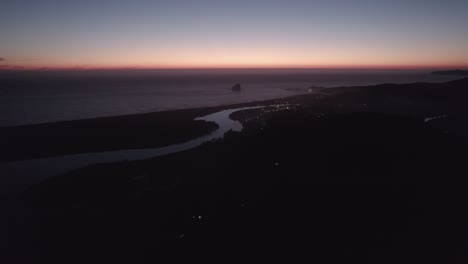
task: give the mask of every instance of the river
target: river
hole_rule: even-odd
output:
[[[12,194],[17,194],[33,184],[38,183],[48,178],[62,174],[88,165],[100,163],[107,163],[123,161],[141,160],[175,153],[194,148],[206,142],[217,139],[222,138],[227,131],[241,131],[243,128],[240,122],[230,119],[230,115],[235,112],[250,109],[261,108],[260,105],[255,107],[246,107],[223,110],[204,116],[194,119],[209,122],[214,122],[218,125],[217,129],[209,134],[194,139],[184,143],[170,145],[165,147],[150,149],[140,149],[124,150],[77,154],[56,157],[10,162],[0,163],[0,194],[9,196]]]

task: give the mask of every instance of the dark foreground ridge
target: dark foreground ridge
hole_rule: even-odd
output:
[[[32,261],[93,262],[118,260],[135,263],[174,262],[178,263],[197,262],[219,263],[235,258],[244,261],[279,261],[291,263],[302,261],[322,263],[464,263],[467,243],[467,217],[465,208],[468,200],[464,178],[468,173],[466,162],[466,105],[468,79],[442,84],[381,85],[368,87],[354,87],[325,90],[318,94],[283,99],[291,105],[283,108],[273,106],[234,113],[232,117],[244,123],[244,133],[228,133],[225,138],[188,151],[146,160],[89,166],[49,180],[32,188],[22,196],[22,201],[28,209],[26,235],[14,237],[9,254],[14,258],[25,254],[24,243],[33,244],[27,255]]]

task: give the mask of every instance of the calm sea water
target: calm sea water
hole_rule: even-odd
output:
[[[321,70],[299,69],[229,70],[137,70],[115,71],[84,71],[0,72],[0,126],[7,126],[107,116],[221,105],[271,99],[306,93],[311,86],[330,87],[380,84],[385,83],[438,82],[456,79],[456,77],[430,75],[429,71],[413,70]],[[242,92],[232,92],[230,88],[236,83],[242,83]]]

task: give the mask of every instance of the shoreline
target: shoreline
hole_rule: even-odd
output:
[[[146,113],[72,120],[26,125],[0,127],[0,144],[3,148],[0,152],[0,163],[4,162],[17,161],[93,152],[138,149],[157,148],[185,142],[210,133],[217,129],[217,124],[203,121],[197,121],[196,118],[224,110],[237,108],[276,104],[311,94],[304,94],[268,100],[218,106],[183,109]]]
[[[174,110],[137,114],[53,122],[49,123],[4,127],[0,127],[0,144],[3,148],[0,152],[0,162],[32,159],[84,153],[136,149],[158,148],[185,142],[210,133],[217,128],[216,124],[194,120],[198,117],[219,111],[233,108],[287,104],[312,105],[325,111],[363,111],[388,112],[393,114],[412,115],[422,119],[433,116],[446,114],[441,112],[421,113],[420,109],[408,109],[408,102],[419,96],[423,100],[427,99],[431,101],[440,99],[440,94],[431,92],[453,84],[462,83],[468,79],[461,79],[455,81],[439,83],[384,84],[368,86],[358,86],[327,88],[318,89],[310,93],[267,100],[216,106]],[[391,109],[386,108],[386,102],[380,102],[388,93],[386,89],[396,96],[403,96],[407,101],[392,102]],[[241,117],[234,115],[238,121],[243,122]],[[448,91],[443,97],[452,96]],[[463,100],[460,96],[454,100]],[[384,95],[378,95],[382,90]],[[402,105],[393,105],[395,102]],[[461,89],[456,90],[463,93]]]
[[[5,126],[0,126],[0,130],[14,128],[31,127],[55,124],[59,124],[73,122],[78,122],[99,120],[106,121],[108,119],[125,118],[129,118],[148,115],[161,114],[168,114],[189,111],[207,113],[224,110],[223,109],[244,107],[255,106],[259,104],[274,104],[289,99],[300,99],[304,97],[316,95],[329,95],[328,91],[335,91],[343,92],[343,89],[350,89],[348,90],[385,86],[389,85],[394,86],[435,85],[441,85],[466,79],[468,79],[467,77],[460,76],[460,78],[451,81],[439,82],[421,82],[399,83],[383,83],[368,85],[359,85],[328,87],[317,87],[312,90],[312,92],[306,92],[307,89],[304,89],[304,93],[271,99],[263,100],[257,100],[248,102],[229,104],[209,106],[203,106],[191,108],[181,108],[165,110],[119,115],[102,116],[78,119],[60,120],[48,122],[44,122]]]

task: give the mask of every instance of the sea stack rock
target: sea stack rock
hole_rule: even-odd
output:
[[[241,85],[239,83],[235,84],[232,88],[232,91],[239,92],[241,91]]]

